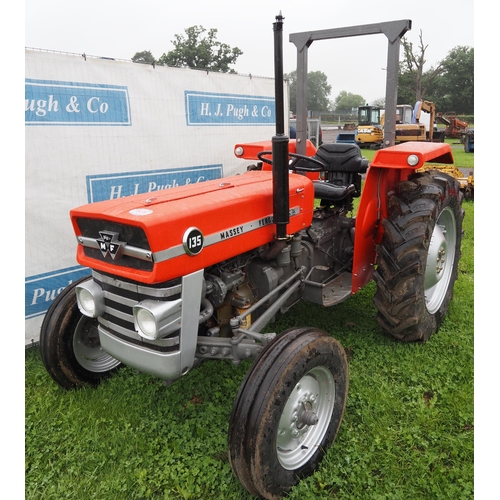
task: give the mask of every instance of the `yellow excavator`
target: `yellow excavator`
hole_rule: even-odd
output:
[[[413,141],[440,142],[444,142],[444,133],[438,131],[435,127],[436,113],[434,103],[425,100],[421,100],[413,107],[409,105],[398,105],[396,112],[396,120],[395,139],[397,143]],[[367,147],[374,149],[380,148],[383,144],[384,134],[383,130],[385,114],[380,107],[367,105],[358,107],[358,124],[356,132],[341,135],[342,142],[355,142],[360,148]]]
[[[395,139],[396,143],[413,141],[436,142],[444,142],[444,131],[438,131],[435,127],[436,112],[434,103],[425,100],[418,101],[413,108],[409,105],[397,105],[396,120]]]

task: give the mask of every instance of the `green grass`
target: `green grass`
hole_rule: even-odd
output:
[[[465,153],[464,146],[463,144],[460,144],[458,139],[445,139],[445,141],[451,145],[454,159],[454,165],[460,168],[473,169],[474,167],[474,153]]]
[[[388,500],[473,499],[474,417],[473,353],[474,346],[474,202],[465,202],[463,253],[453,301],[440,331],[424,344],[403,344],[386,337],[377,326],[372,298],[375,289],[373,283],[344,303],[328,309],[305,303],[299,304],[270,328],[278,333],[291,326],[313,325],[323,329],[339,340],[349,354],[350,388],[345,417],[336,440],[316,472],[293,488],[289,498],[293,500],[323,499]],[[25,499],[54,500],[210,499],[243,500],[252,498],[233,476],[227,457],[227,429],[233,402],[249,363],[236,368],[225,362],[207,362],[166,389],[160,381],[126,367],[98,388],[66,392],[57,386],[45,371],[38,351],[35,347],[25,353]]]

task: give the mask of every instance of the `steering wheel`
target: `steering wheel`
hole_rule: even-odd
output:
[[[288,155],[292,160],[289,165],[289,169],[294,169],[295,165],[301,160],[317,164],[321,168],[316,168],[300,167],[300,170],[309,171],[320,171],[325,169],[326,165],[316,158],[296,153],[288,153]],[[258,159],[266,163],[273,166],[272,159],[268,158],[267,155],[272,155],[272,151],[262,151],[257,153]]]

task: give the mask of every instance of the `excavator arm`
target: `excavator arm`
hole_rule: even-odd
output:
[[[435,104],[431,102],[427,101],[419,101],[416,107],[416,111],[414,115],[416,123],[419,123],[421,114],[422,111],[430,114],[428,137],[431,143],[433,139],[434,125],[436,112],[435,111]]]

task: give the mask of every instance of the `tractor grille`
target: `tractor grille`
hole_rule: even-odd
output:
[[[112,276],[92,271],[92,277],[100,285],[104,292],[105,306],[105,313],[98,318],[100,327],[110,334],[128,342],[160,352],[171,352],[179,349],[179,337],[177,333],[165,338],[154,341],[149,341],[139,336],[135,330],[132,310],[133,306],[147,299],[163,301],[177,300],[181,295],[181,279],[176,280],[156,286],[146,286],[140,283],[118,279]]]
[[[136,248],[146,253],[150,248],[146,235],[143,229],[139,227],[131,226],[99,219],[78,218],[76,221],[83,237],[92,242],[92,245],[84,244],[84,251],[86,256],[97,260],[143,271],[152,271],[154,264],[152,259],[148,260],[132,255],[125,254],[115,258],[109,253],[103,253],[99,247],[97,242],[102,239],[102,232],[112,233],[116,233],[118,242],[122,243],[126,243],[126,248]]]

